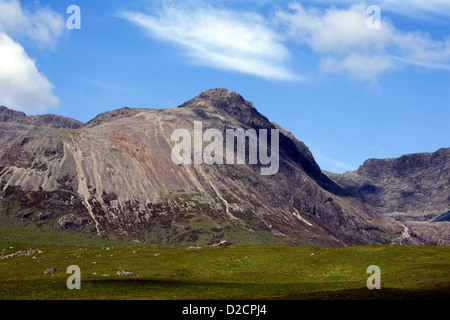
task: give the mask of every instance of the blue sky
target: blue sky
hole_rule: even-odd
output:
[[[322,169],[334,172],[354,171],[367,158],[389,158],[416,152],[432,152],[442,147],[450,147],[450,0],[360,1],[244,1],[226,0],[204,1],[115,1],[108,0],[34,1],[0,0],[0,104],[31,114],[53,113],[70,117],[86,122],[102,112],[122,107],[159,108],[175,107],[208,89],[222,86],[235,91],[252,101],[259,111],[291,132],[309,147]],[[78,5],[81,10],[81,30],[69,30],[66,25],[68,5]],[[369,5],[377,5],[381,11],[380,29],[370,29],[366,21],[377,17],[366,12]]]

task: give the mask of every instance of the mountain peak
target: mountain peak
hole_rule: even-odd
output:
[[[253,105],[250,101],[245,100],[241,95],[233,91],[229,90],[225,88],[215,88],[203,92],[196,97],[178,107],[190,107],[211,108],[220,109],[228,111],[235,109],[248,108],[255,109]]]
[[[220,100],[229,99],[239,101],[244,101],[243,97],[239,94],[236,92],[227,89],[222,87],[218,87],[220,88],[216,88],[204,91],[198,96],[201,98],[213,101],[216,100]]]

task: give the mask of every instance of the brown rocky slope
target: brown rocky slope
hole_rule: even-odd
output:
[[[375,243],[396,243],[421,244],[448,243],[449,239],[446,234],[425,238],[405,233],[409,226],[395,216],[389,216],[379,210],[356,190],[335,177],[323,174],[307,147],[289,133],[260,114],[251,103],[234,92],[220,88],[207,91],[175,109],[135,109],[125,108],[104,113],[78,129],[56,129],[16,140],[0,151],[0,214],[5,221],[21,220],[25,225],[63,229],[75,229],[105,237],[122,236],[149,243],[164,245],[215,245],[219,243],[252,244],[329,245],[333,246]],[[260,176],[260,165],[241,165],[173,164],[170,153],[175,143],[170,139],[174,129],[187,129],[192,133],[194,121],[203,121],[203,130],[214,128],[224,133],[226,129],[280,129],[280,167],[277,174],[270,176]]]

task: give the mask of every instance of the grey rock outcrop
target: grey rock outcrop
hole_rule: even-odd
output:
[[[47,269],[44,271],[44,274],[49,274],[54,273],[56,272],[56,268],[52,267]]]

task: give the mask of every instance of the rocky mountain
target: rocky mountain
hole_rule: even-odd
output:
[[[427,237],[428,231],[416,235],[411,232],[411,224],[400,217],[381,210],[370,197],[342,176],[323,173],[308,148],[291,134],[259,113],[253,104],[234,92],[221,88],[205,91],[176,109],[138,109],[124,108],[104,113],[82,126],[53,129],[1,143],[7,145],[0,153],[0,215],[4,223],[37,228],[70,229],[107,238],[117,237],[161,245],[178,246],[190,245],[257,244],[320,245],[336,246],[373,243],[450,244],[448,233],[450,222],[442,221],[438,229],[432,229],[438,222],[422,221],[423,228],[434,231],[433,236]],[[238,129],[268,130],[269,150],[272,130],[279,129],[279,169],[275,175],[260,175],[265,164],[250,164],[249,140],[246,145],[245,164],[176,164],[172,159],[172,151],[177,142],[173,140],[173,132],[182,129],[195,139],[194,126],[201,122],[203,132],[212,129],[226,137],[227,130]],[[448,182],[438,194],[448,195]],[[438,218],[438,209],[433,206],[432,216]],[[225,148],[226,140],[220,142]],[[203,147],[209,144],[205,139]]]
[[[347,172],[341,175],[326,173],[329,177],[342,187],[373,207],[384,216],[392,218],[403,223],[408,229],[406,234],[416,239],[426,243],[432,238],[435,240],[430,243],[442,241],[447,242],[450,237],[450,229],[448,223],[441,223],[450,221],[450,148],[443,148],[433,153],[422,153],[405,155],[394,159],[369,159],[355,172]]]
[[[55,115],[49,115],[27,116],[22,112],[11,110],[3,106],[0,106],[0,150],[4,149],[9,144],[14,140],[31,136],[35,134],[53,129],[62,128],[67,128],[76,129],[82,127],[84,123],[68,118]]]

